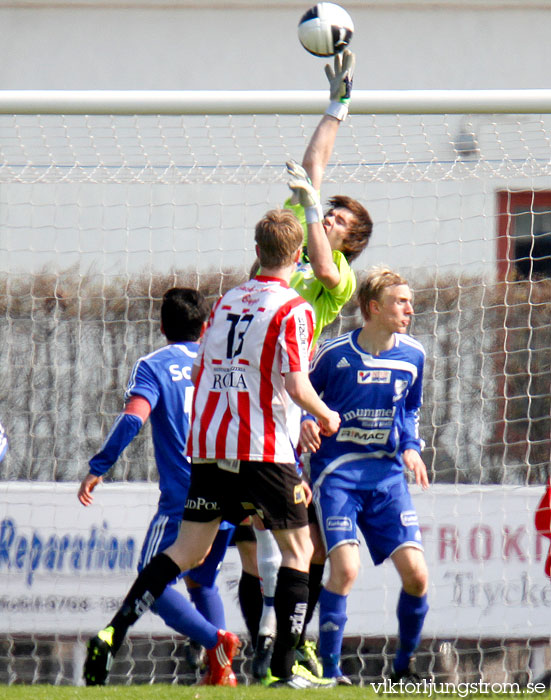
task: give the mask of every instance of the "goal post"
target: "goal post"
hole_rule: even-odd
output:
[[[4,90],[0,92],[0,114],[110,114],[114,115],[155,114],[190,115],[225,114],[322,114],[327,104],[327,92],[319,90],[302,91],[294,90],[220,90],[189,91],[153,90]],[[551,89],[437,90],[405,90],[354,90],[354,96],[349,108],[350,114],[398,114],[551,113]]]
[[[162,344],[158,318],[162,293],[171,285],[199,286],[212,300],[245,276],[254,259],[253,226],[267,209],[283,205],[288,193],[284,161],[300,158],[327,103],[326,91],[0,91],[0,416],[11,445],[2,467],[0,538],[0,682],[80,683],[84,641],[118,604],[133,579],[141,540],[156,502],[156,473],[147,427],[110,472],[92,507],[83,509],[76,500],[77,485],[120,408],[125,384],[135,359]],[[427,494],[411,489],[421,522],[430,573],[429,611],[417,665],[444,681],[533,682],[551,666],[548,626],[551,586],[543,571],[549,543],[533,530],[534,511],[550,469],[551,373],[548,362],[551,309],[551,90],[431,91],[356,91],[348,119],[341,125],[322,189],[322,199],[345,193],[365,203],[375,223],[369,246],[353,265],[359,278],[372,264],[387,263],[409,278],[415,296],[412,334],[426,346],[427,360],[421,426],[431,486]],[[373,567],[363,547],[362,572],[351,599],[343,670],[365,684],[379,679],[395,648],[397,579],[391,566]],[[133,631],[113,669],[112,682],[193,682],[180,639],[148,612]],[[219,582],[231,627],[244,632],[235,596],[240,565],[233,551],[225,562]],[[326,333],[331,336],[359,324],[357,305],[352,301]],[[250,676],[248,656],[240,656],[237,669],[243,683]]]

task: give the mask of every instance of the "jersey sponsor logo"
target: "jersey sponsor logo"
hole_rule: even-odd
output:
[[[356,427],[344,427],[339,430],[336,439],[338,442],[342,442],[346,441],[361,445],[376,444],[386,444],[389,438],[390,430],[388,429],[364,429]]]
[[[402,511],[400,514],[400,518],[401,522],[404,527],[418,526],[418,516],[414,510],[410,510],[408,511]]]
[[[343,415],[343,420],[348,421],[356,419],[393,419],[396,411],[396,406],[391,409],[380,408],[376,409],[362,408],[346,412]]]
[[[397,379],[394,383],[394,391],[393,402],[398,402],[402,397],[408,386],[408,381],[406,380]]]
[[[325,522],[326,530],[336,531],[337,530],[348,531],[352,531],[352,522],[350,518],[345,516],[331,516],[326,518]]]
[[[188,498],[185,504],[185,508],[191,510],[208,510],[206,511],[218,510],[218,506],[217,502],[209,501],[201,497],[196,499]]]
[[[298,320],[298,335],[300,343],[308,343],[308,328],[306,322],[303,318],[299,317]]]
[[[389,384],[391,380],[391,370],[358,370],[357,377],[357,384]]]
[[[245,283],[239,286],[239,290],[249,293],[248,292],[254,293],[259,291],[256,285],[252,285],[247,283]]]
[[[259,298],[254,296],[250,294],[245,294],[242,299],[242,302],[247,305],[252,306],[256,305],[259,301]]]
[[[350,367],[350,364],[348,360],[344,357],[342,357],[339,361],[336,366],[338,368],[345,368]]]
[[[184,379],[191,380],[191,366],[185,366],[181,367],[177,364],[173,364],[169,366],[169,373],[170,371],[172,381],[175,382],[180,381]]]
[[[248,388],[243,371],[235,371],[231,370],[215,371],[213,375],[213,379],[212,390],[221,390],[235,388],[235,389],[248,390]]]

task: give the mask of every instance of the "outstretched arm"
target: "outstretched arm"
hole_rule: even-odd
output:
[[[351,51],[346,50],[341,54],[337,54],[334,59],[334,68],[327,64],[325,70],[330,86],[330,104],[312,136],[304,154],[302,164],[309,176],[314,187],[319,190],[321,186],[326,167],[332,154],[338,130],[340,123],[347,117],[355,63],[355,56]]]
[[[355,58],[352,52],[347,50],[335,56],[333,69],[328,63],[325,68],[330,87],[330,104],[310,140],[303,158],[302,169],[298,164],[291,162],[286,165],[293,180],[289,183],[293,192],[292,203],[300,203],[305,207],[308,227],[308,256],[315,275],[327,289],[333,289],[338,285],[341,279],[339,270],[333,259],[332,249],[322,224],[323,216],[319,194],[325,171],[333,150],[340,122],[346,117],[351,92]]]
[[[102,477],[113,465],[124,450],[137,434],[150,415],[151,407],[149,403],[145,398],[136,395],[131,397],[127,403],[123,413],[119,414],[99,452],[89,461],[90,471],[81,482],[78,493],[78,498],[83,505],[90,506],[93,500],[92,492],[98,484],[102,482]]]
[[[311,138],[303,157],[302,164],[309,176],[314,187],[318,190],[320,190],[326,168],[333,150],[340,123],[340,121],[331,115],[325,114],[320,121],[314,133]]]

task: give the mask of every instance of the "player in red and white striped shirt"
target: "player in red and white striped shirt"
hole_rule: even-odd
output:
[[[191,481],[182,523],[177,540],[143,569],[110,625],[118,649],[126,632],[180,572],[192,569],[203,560],[212,545],[222,519],[237,524],[254,511],[274,534],[282,554],[275,599],[277,630],[271,668],[281,684],[297,687],[319,687],[335,684],[333,680],[309,678],[294,667],[294,649],[301,633],[308,600],[308,572],[312,551],[304,486],[296,471],[294,453],[287,425],[288,397],[317,419],[323,434],[333,435],[340,425],[339,414],[329,409],[314,390],[308,377],[308,363],[313,333],[312,309],[288,284],[301,254],[303,231],[292,211],[272,210],[256,225],[255,238],[261,269],[257,278],[228,292],[214,308],[192,376],[196,386],[187,451],[192,457]],[[233,634],[220,630],[219,643],[210,657],[212,684],[223,684],[231,675],[231,660],[239,642]]]
[[[291,372],[307,373],[313,329],[313,319],[311,307],[282,279],[260,275],[228,292],[214,307],[196,362],[196,389],[192,415],[192,427],[187,450],[192,457],[211,460],[228,459],[294,463],[294,455],[287,428],[287,405],[289,400],[285,387],[285,375]]]

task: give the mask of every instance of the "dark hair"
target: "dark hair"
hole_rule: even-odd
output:
[[[340,249],[347,260],[351,262],[358,257],[368,244],[372,231],[373,223],[368,211],[356,200],[346,196],[338,195],[327,200],[331,208],[328,213],[335,209],[342,208],[349,210],[353,215],[353,221],[348,229],[346,237]]]
[[[163,297],[161,308],[161,318],[164,334],[168,340],[173,342],[186,341],[195,341],[199,339],[203,325],[207,319],[210,312],[210,307],[202,293],[194,289],[174,287],[166,291]]]
[[[259,261],[261,266],[267,268],[273,268],[291,264],[294,253],[301,247],[304,235],[302,227],[294,213],[289,210],[281,209],[269,210],[257,224],[255,230],[255,240],[259,249]]]

